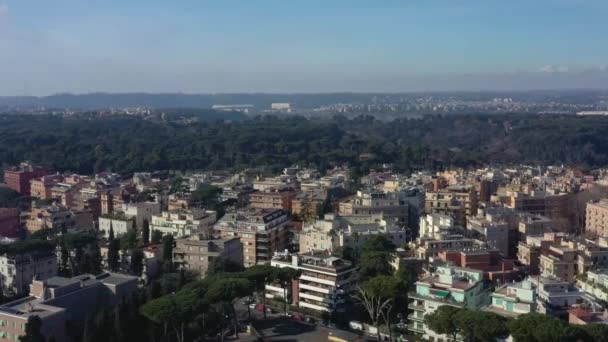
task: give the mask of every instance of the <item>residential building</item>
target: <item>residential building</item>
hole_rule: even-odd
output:
[[[79,190],[77,186],[73,184],[63,183],[59,183],[51,188],[51,197],[58,200],[60,205],[69,208],[74,206],[77,195]]]
[[[413,299],[408,308],[414,311],[408,317],[409,322],[408,326],[408,330],[417,335],[421,335],[426,340],[442,340],[446,341],[450,338],[436,333],[428,327],[424,321],[425,316],[433,312],[440,306],[445,305],[471,309],[478,309],[487,304],[489,299],[488,288],[484,280],[482,271],[463,268],[447,265],[437,267],[435,271],[428,276],[422,278],[415,283],[416,288],[415,292],[409,294],[409,298]]]
[[[282,190],[262,191],[251,192],[249,195],[249,203],[250,207],[254,208],[265,209],[283,209],[291,213],[292,204],[292,200],[295,196],[297,192],[287,189]]]
[[[72,278],[54,277],[34,280],[29,289],[29,296],[0,306],[0,337],[7,340],[17,340],[25,334],[25,326],[29,317],[34,315],[40,317],[42,323],[41,332],[46,340],[65,341],[69,340],[66,330],[66,325],[79,330],[83,328],[87,317],[94,316],[97,312],[114,307],[125,301],[129,301],[137,289],[137,278],[119,274],[105,273],[97,276],[89,275],[83,275]]]
[[[432,214],[428,214],[420,218],[419,231],[419,238],[428,238],[433,239],[437,238],[442,235],[449,234],[453,234],[457,232],[457,230],[454,224],[454,218],[448,215],[436,213]]]
[[[243,262],[245,267],[249,267],[257,264],[269,264],[274,253],[287,249],[289,242],[289,232],[288,225],[290,218],[287,211],[280,209],[258,209],[252,208],[247,210],[241,210],[228,213],[217,222],[214,227],[216,237],[223,238],[239,237],[243,247]]]
[[[328,196],[327,192],[323,191],[310,191],[308,192],[301,192],[296,195],[292,198],[291,209],[291,213],[295,216],[302,218],[312,218],[317,217],[319,207],[323,205],[326,200],[328,200]]]
[[[450,235],[440,239],[419,239],[415,245],[415,257],[427,260],[432,257],[437,257],[441,251],[458,251],[467,249],[486,248],[486,243],[482,241],[474,239],[466,238],[460,235]]]
[[[118,237],[128,232],[134,228],[134,221],[132,217],[128,216],[121,212],[116,212],[116,213],[100,215],[99,219],[98,228],[100,234],[104,237],[108,237],[111,229],[113,231],[114,237]]]
[[[578,288],[600,300],[604,301],[608,301],[608,268],[599,268],[594,270],[590,270],[585,273],[580,275],[577,279],[576,283]]]
[[[510,283],[503,285],[494,291],[491,295],[491,303],[487,306],[482,308],[482,310],[494,313],[507,318],[514,318],[522,314],[535,313],[537,309],[537,298],[535,286],[531,280],[527,279],[516,283]]]
[[[608,311],[604,310],[593,311],[597,308],[576,307],[568,310],[568,323],[572,325],[602,324],[608,324]]]
[[[468,216],[477,216],[478,203],[477,192],[474,185],[453,185],[437,191],[431,191],[426,193],[425,206],[425,211],[427,214],[432,213],[441,213],[448,214],[454,217],[457,225],[466,226],[465,217]]]
[[[52,205],[48,206],[34,206],[28,211],[22,212],[20,218],[22,226],[26,229],[28,233],[33,233],[42,229],[50,229],[56,232],[60,232],[64,230],[68,231],[76,228],[76,222],[74,213],[66,207],[57,205]]]
[[[202,277],[206,276],[209,267],[216,259],[224,259],[229,260],[239,265],[243,265],[243,256],[242,245],[238,237],[223,239],[212,239],[204,234],[197,234],[192,236],[178,239],[175,240],[175,247],[173,251],[173,263],[180,267],[196,272]]]
[[[573,306],[585,303],[595,305],[594,298],[574,286],[570,283],[554,277],[539,276],[530,278],[537,289],[537,312],[543,314],[548,314],[562,318],[567,318],[567,311]]]
[[[585,231],[590,234],[593,234],[599,236],[608,236],[608,199],[601,199],[603,200],[593,201],[586,204]]]
[[[150,226],[150,232],[159,231],[163,233],[163,235],[170,234],[176,238],[193,235],[199,233],[206,232],[210,232],[216,220],[216,213],[217,212],[194,208],[189,210],[181,209],[163,212],[160,214],[152,215],[152,220]]]
[[[36,178],[42,177],[48,173],[48,172],[45,168],[28,163],[22,163],[17,167],[9,168],[4,171],[4,181],[7,186],[25,196],[30,196],[30,181]]]
[[[0,208],[0,238],[17,238],[21,236],[21,232],[19,218],[19,209],[15,208]]]
[[[142,230],[146,221],[149,225],[152,220],[152,216],[155,215],[160,214],[161,210],[160,207],[160,203],[156,202],[139,202],[135,203],[126,203],[121,206],[121,211],[128,217],[133,218],[134,222],[134,227],[138,230]]]
[[[485,215],[483,216],[467,217],[467,229],[471,234],[473,236],[486,242],[491,246],[495,248],[506,257],[510,256],[509,249],[509,226],[507,222],[501,220],[496,222],[491,215]]]
[[[311,251],[298,254],[280,253],[275,254],[271,261],[271,266],[282,268],[292,268],[301,271],[299,278],[292,282],[290,289],[286,289],[284,284],[266,284],[267,297],[283,300],[285,292],[291,293],[291,304],[304,308],[321,312],[343,312],[346,297],[353,288],[356,278],[356,269],[351,262],[335,257],[324,251]]]
[[[39,178],[33,179],[30,182],[30,196],[45,200],[53,198],[52,195],[52,188],[63,180],[63,177],[60,175],[46,175]]]
[[[42,280],[57,275],[58,268],[57,263],[57,257],[54,250],[41,250],[25,252],[18,254],[5,254],[0,256],[0,274],[1,280],[0,285],[2,292],[5,297],[19,296],[28,293],[29,286],[34,278]]]
[[[479,270],[484,272],[484,277],[490,280],[502,283],[509,282],[517,278],[518,273],[515,269],[513,260],[503,258],[503,255],[497,249],[488,247],[473,248],[462,250],[442,251],[438,253],[438,258],[445,262],[449,262],[455,266]]]
[[[407,226],[408,222],[409,208],[409,203],[406,201],[407,193],[403,192],[387,192],[376,190],[359,190],[357,194],[340,201],[338,213],[342,216],[365,216],[382,214],[384,219],[403,226]]]

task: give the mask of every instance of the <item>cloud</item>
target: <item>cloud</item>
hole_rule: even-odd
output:
[[[569,68],[566,66],[546,65],[539,69],[540,72],[545,73],[565,73],[569,71]]]

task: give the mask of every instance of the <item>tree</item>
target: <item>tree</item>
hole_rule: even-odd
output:
[[[24,342],[45,342],[45,336],[41,333],[42,321],[39,316],[33,315],[28,318],[25,329],[25,334],[19,338],[19,341]]]
[[[127,232],[120,237],[120,248],[122,251],[126,251],[130,249],[135,248],[137,244],[137,233],[135,229],[129,229]]]
[[[380,340],[380,331],[379,327],[380,319],[383,318],[390,332],[390,317],[392,309],[394,305],[394,299],[397,295],[400,289],[399,280],[393,277],[387,276],[378,276],[368,280],[358,287],[354,297],[356,301],[364,307],[368,314],[373,325],[378,328],[378,340]]]
[[[143,245],[145,245],[149,244],[150,240],[150,232],[149,223],[147,219],[144,219],[143,221],[142,234],[142,241]]]
[[[365,241],[365,242],[362,248],[360,267],[360,274],[362,279],[366,279],[380,275],[390,275],[393,273],[393,269],[391,265],[394,255],[395,246],[393,244],[385,235],[376,235]]]
[[[534,342],[565,341],[575,341],[585,333],[583,330],[567,325],[566,323],[548,315],[533,313],[518,316],[517,318],[508,322],[507,325],[509,331],[516,342],[520,342],[529,341]]]
[[[213,303],[225,303],[229,305],[233,314],[234,328],[237,340],[239,338],[238,331],[238,320],[234,306],[234,301],[241,297],[249,295],[252,289],[252,285],[247,279],[239,278],[218,278],[210,284],[208,290],[205,295],[205,302],[210,304]],[[223,339],[223,329],[221,333],[222,341]]]
[[[208,268],[208,275],[211,275],[223,273],[232,273],[241,272],[245,269],[241,264],[236,262],[231,259],[226,258],[222,257],[218,257],[213,260],[210,264]]]
[[[131,255],[131,259],[130,268],[132,274],[137,276],[141,276],[144,266],[144,258],[145,258],[143,250],[139,249],[134,249]]]
[[[252,286],[253,291],[257,293],[262,293],[263,311],[264,319],[266,319],[266,283],[269,281],[274,279],[275,268],[271,266],[267,265],[254,265],[254,266],[247,268],[242,274],[243,277],[249,280]],[[248,316],[251,317],[250,311]]]
[[[474,342],[494,341],[499,338],[506,338],[509,334],[505,319],[495,314],[477,310],[461,309],[455,318],[455,323],[465,341]]]
[[[425,315],[425,322],[430,329],[439,334],[449,335],[455,342],[460,331],[456,318],[461,310],[460,308],[448,305],[440,305],[433,313]]]
[[[162,232],[158,230],[153,230],[155,231],[152,231],[151,239],[151,243],[154,244],[160,244],[162,240],[163,237],[163,233]]]
[[[120,241],[114,238],[114,232],[112,226],[110,226],[109,236],[108,241],[108,249],[107,258],[108,268],[112,271],[117,271],[119,264],[119,253]]]
[[[587,333],[591,340],[599,342],[608,342],[608,325],[595,323],[584,325],[581,328]]]

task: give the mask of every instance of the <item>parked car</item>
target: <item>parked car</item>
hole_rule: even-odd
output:
[[[256,303],[250,303],[249,306],[249,308],[254,309],[256,309],[257,311],[257,307]],[[260,310],[262,309],[258,310],[259,311],[262,311]]]

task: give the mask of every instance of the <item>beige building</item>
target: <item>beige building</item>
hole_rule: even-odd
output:
[[[199,233],[211,231],[214,223],[216,222],[216,212],[200,209],[191,209],[187,210],[183,209],[163,212],[160,214],[152,215],[152,220],[150,224],[150,232],[159,231],[164,235],[169,234],[173,235],[176,238],[193,235]]]
[[[586,217],[585,232],[598,236],[608,236],[608,199],[604,199],[602,200],[589,202],[586,206]]]
[[[3,296],[8,297],[16,296],[27,294],[31,283],[34,278],[41,280],[56,276],[58,271],[57,261],[57,257],[54,250],[41,251],[43,250],[16,255],[9,255],[7,254],[0,256],[0,276],[2,280],[0,286]]]
[[[466,226],[466,216],[476,216],[478,207],[477,191],[474,185],[455,185],[436,191],[431,191],[426,193],[425,204],[425,214],[438,213],[448,215],[453,217],[456,225]]]
[[[31,196],[39,198],[44,200],[53,198],[52,195],[52,188],[57,184],[62,181],[63,177],[59,175],[47,175],[40,178],[31,180],[30,183],[30,188]]]
[[[21,222],[24,227],[29,233],[33,233],[42,229],[51,229],[56,231],[69,230],[73,229],[76,225],[75,215],[72,211],[62,206],[51,206],[47,206],[33,207],[28,211],[21,213]]]
[[[409,204],[406,199],[407,195],[403,192],[386,192],[374,190],[359,190],[356,195],[347,198],[339,203],[339,208],[338,213],[342,216],[358,216],[383,215],[384,219],[401,225],[408,225]]]
[[[250,207],[254,208],[265,209],[283,209],[291,212],[292,204],[292,200],[295,196],[295,192],[291,190],[283,190],[281,191],[259,191],[253,192],[249,194],[249,201]]]
[[[271,209],[250,209],[228,213],[217,222],[214,227],[216,237],[225,239],[235,237],[239,237],[243,247],[243,263],[246,268],[258,264],[269,264],[271,259],[275,252],[281,252],[285,250],[290,242],[288,238],[289,232],[287,224],[290,220],[289,214],[285,210],[279,209],[275,210]]]
[[[220,258],[229,260],[240,265],[243,265],[243,255],[242,246],[239,238],[235,237],[226,239],[210,239],[202,233],[188,237],[175,240],[175,247],[173,251],[173,263],[183,268],[197,272],[202,277],[206,276],[209,266],[213,261]]]

